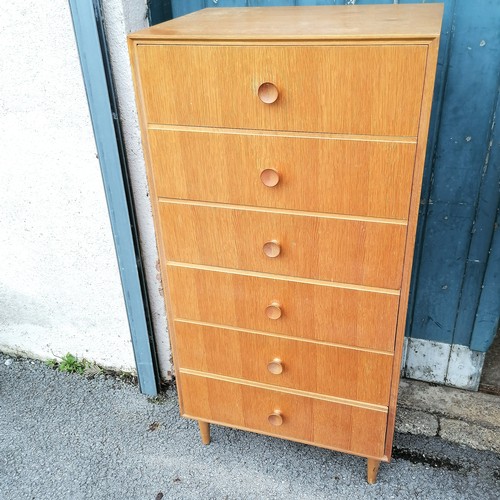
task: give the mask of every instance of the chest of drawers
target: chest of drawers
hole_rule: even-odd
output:
[[[380,462],[390,460],[415,233],[442,13],[441,4],[371,6],[208,9],[130,35],[129,45],[167,306],[181,415],[198,420],[204,444],[210,441],[210,422],[368,457],[368,481],[374,483]]]

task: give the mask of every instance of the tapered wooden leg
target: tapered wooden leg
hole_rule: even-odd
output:
[[[368,458],[367,461],[367,480],[369,484],[375,484],[377,480],[377,476],[381,461],[379,460]]]
[[[210,424],[206,422],[200,421],[198,421],[201,437],[202,442],[205,446],[206,445],[210,444]]]

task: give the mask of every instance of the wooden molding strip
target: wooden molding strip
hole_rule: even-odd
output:
[[[284,46],[288,47],[301,46],[344,46],[405,45],[429,45],[436,37],[435,35],[423,36],[407,35],[409,36],[400,35],[396,38],[386,37],[359,37],[353,36],[339,37],[336,39],[326,36],[323,38],[303,38],[299,40],[291,36],[278,39],[264,38],[257,39],[243,36],[219,37],[211,39],[199,36],[180,36],[148,35],[148,37],[142,37],[137,34],[132,34],[127,37],[138,45],[199,45],[208,46],[227,45],[240,47],[253,46]]]
[[[400,291],[396,289],[388,289],[352,284],[336,282],[325,281],[306,278],[300,278],[292,276],[288,276],[250,271],[197,264],[193,264],[173,261],[166,261],[167,266],[183,267],[187,268],[241,275],[255,277],[261,277],[285,281],[290,281],[315,285],[324,286],[329,286],[337,288],[349,289],[363,291],[379,293],[400,296]]]
[[[362,222],[366,222],[407,226],[407,221],[405,220],[358,216],[339,214],[331,214],[319,212],[310,212],[286,209],[277,209],[273,208],[230,204],[211,202],[207,202],[195,200],[174,199],[170,198],[160,197],[157,199],[161,203],[166,203],[184,205],[192,205],[213,208],[270,213],[281,215],[290,215],[342,220],[350,220]]]
[[[299,337],[290,336],[288,335],[261,331],[249,329],[228,325],[192,320],[181,318],[175,318],[175,322],[190,324],[228,330],[232,330],[245,333],[295,341],[334,347],[351,350],[367,352],[375,354],[384,355],[393,357],[393,352],[379,350],[343,344],[322,341]]]
[[[320,394],[296,389],[270,385],[227,376],[198,371],[186,368],[179,367],[179,372],[188,375],[195,376],[228,382],[267,390],[271,390],[289,394],[321,400],[334,403],[342,404],[385,413],[388,413],[388,407],[386,406],[369,403]]]
[[[275,136],[295,138],[333,140],[373,142],[403,143],[408,144],[416,144],[418,138],[409,136],[388,136],[366,135],[355,135],[314,132],[276,131],[264,129],[241,129],[204,126],[188,126],[169,124],[165,124],[149,123],[147,127],[150,130],[178,131],[204,133],[266,136],[275,137]]]

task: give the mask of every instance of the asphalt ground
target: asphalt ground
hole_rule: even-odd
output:
[[[179,417],[174,384],[160,396],[152,399],[140,394],[137,386],[108,375],[98,375],[90,379],[80,375],[62,373],[39,362],[12,358],[0,354],[0,499],[104,499],[108,500],[211,499],[458,499],[500,499],[500,456],[490,451],[479,451],[435,437],[396,434],[393,462],[381,465],[377,485],[368,485],[365,480],[366,463],[364,459],[296,443],[212,425],[212,444],[201,446],[197,423]]]

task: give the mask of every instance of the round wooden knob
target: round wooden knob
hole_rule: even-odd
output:
[[[275,302],[272,303],[266,307],[265,311],[266,315],[269,319],[276,320],[280,318],[282,314],[282,312],[279,303]]]
[[[258,89],[258,96],[263,103],[270,104],[274,103],[278,99],[279,93],[278,88],[274,84],[269,82],[265,82],[260,85]]]
[[[281,250],[280,246],[278,242],[274,240],[271,241],[267,242],[266,242],[263,247],[264,254],[268,257],[270,258],[274,258],[280,255]]]
[[[283,418],[280,411],[276,409],[273,413],[268,416],[268,421],[271,425],[276,426],[281,426],[283,422]]]
[[[278,357],[269,362],[267,366],[268,371],[272,374],[277,375],[281,374],[283,371],[283,366],[281,361]]]
[[[260,177],[261,180],[264,185],[268,187],[272,187],[276,186],[279,182],[280,178],[278,172],[273,169],[266,169],[261,172]]]

